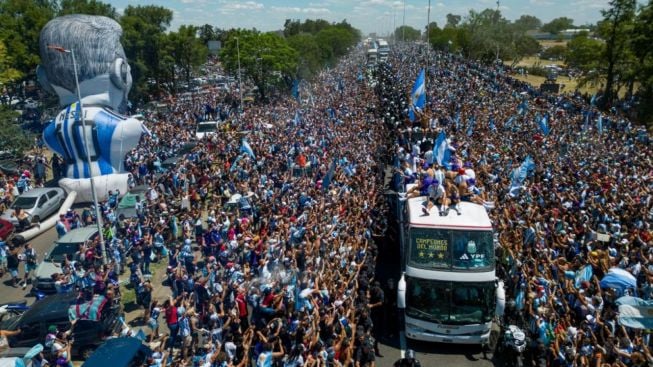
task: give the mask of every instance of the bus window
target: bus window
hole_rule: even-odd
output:
[[[494,245],[492,232],[466,231],[455,231],[453,234],[453,268],[458,269],[487,269],[493,267],[494,263]]]

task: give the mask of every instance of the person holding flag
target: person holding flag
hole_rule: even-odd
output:
[[[426,96],[425,73],[423,68],[419,74],[416,80],[411,94],[411,98],[409,112],[409,118],[411,122],[415,122],[416,118],[415,112],[423,111],[426,101]]]

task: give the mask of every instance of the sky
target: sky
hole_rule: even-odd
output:
[[[338,22],[345,19],[365,35],[374,32],[381,36],[387,35],[404,22],[404,1],[405,1],[405,24],[423,30],[427,23],[428,0],[225,0],[114,0],[110,2],[120,13],[127,5],[160,5],[173,10],[173,21],[170,29],[176,29],[183,24],[203,25],[210,24],[224,29],[235,28],[256,28],[263,31],[282,30],[285,19],[322,19]],[[576,25],[594,23],[601,18],[600,10],[606,8],[609,0],[501,0],[499,6],[502,13],[508,20],[514,20],[524,14],[535,15],[545,23],[557,17],[565,16],[574,19]],[[431,0],[431,20],[436,22],[441,28],[446,22],[446,14],[451,13],[465,16],[471,8],[480,11],[486,8],[496,8],[497,0]]]

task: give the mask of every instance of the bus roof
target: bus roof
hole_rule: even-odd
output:
[[[483,206],[469,202],[462,202],[458,205],[461,215],[458,215],[454,210],[450,210],[448,216],[440,216],[436,207],[432,208],[428,216],[424,215],[422,211],[423,205],[427,197],[412,198],[407,200],[408,215],[408,219],[410,226],[415,227],[477,230],[492,230],[492,224],[486,210]]]

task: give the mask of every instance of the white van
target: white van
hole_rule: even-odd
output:
[[[198,140],[202,140],[206,136],[210,136],[215,135],[217,134],[218,126],[218,121],[203,121],[205,122],[200,122],[197,124],[196,131],[196,136]]]

